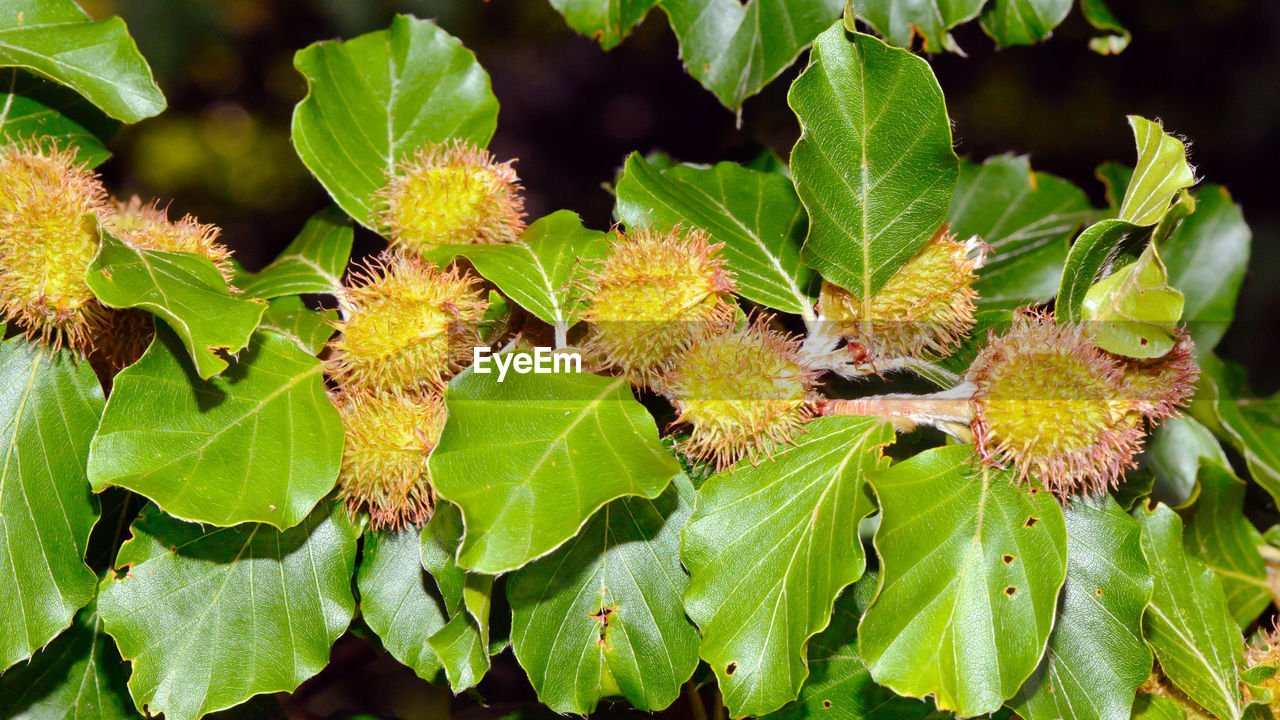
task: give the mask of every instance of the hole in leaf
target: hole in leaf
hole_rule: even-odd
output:
[[[1025,522],[1024,525],[1025,528],[1030,528],[1034,526],[1038,521],[1039,523],[1039,518],[1033,516],[1029,516]]]
[[[735,673],[738,666],[736,662],[730,662],[726,667],[725,672],[726,676],[731,676]]]
[[[599,610],[593,613],[588,613],[588,616],[600,623],[598,645],[604,648],[608,643],[608,632],[611,614],[615,611],[615,608],[610,606],[601,606]]]
[[[1002,559],[1003,563],[1007,565],[1011,564],[1015,557],[1014,555],[1010,554],[1003,554]]]
[[[1013,597],[1018,589],[1013,586],[1009,586],[1005,588],[1004,593],[1009,597]]]

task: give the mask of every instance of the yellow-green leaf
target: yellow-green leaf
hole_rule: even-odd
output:
[[[1160,221],[1178,192],[1193,185],[1195,181],[1194,173],[1187,160],[1185,146],[1181,141],[1165,132],[1160,124],[1132,114],[1128,119],[1133,130],[1138,151],[1138,158],[1119,211],[1119,219],[1141,226],[1153,225]]]
[[[1085,294],[1081,314],[1089,334],[1100,347],[1118,355],[1143,359],[1162,357],[1174,346],[1174,334],[1184,306],[1184,295],[1169,284],[1167,271],[1159,256],[1156,244],[1149,244],[1137,260],[1121,268],[1092,286]]]
[[[923,452],[871,477],[882,510],[874,542],[881,561],[881,585],[859,628],[859,650],[877,683],[911,697],[934,696],[939,707],[967,716],[993,712],[1014,695],[1036,668],[1049,639],[1067,569],[1068,542],[1061,505],[1049,492],[1032,493],[1025,484],[1018,484],[1010,472],[984,467],[970,445],[954,445]]]

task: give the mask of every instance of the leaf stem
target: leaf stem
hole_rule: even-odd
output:
[[[1258,551],[1266,564],[1275,567],[1280,568],[1280,548],[1265,544],[1258,546]]]
[[[897,430],[905,432],[922,425],[931,425],[963,441],[972,441],[972,435],[968,428],[975,416],[974,397],[974,387],[968,383],[962,383],[950,389],[926,395],[904,394],[889,394],[850,399],[827,399],[818,404],[819,415],[828,416],[851,415],[883,418],[891,422]]]
[[[962,376],[930,361],[912,357],[868,359],[857,355],[857,344],[840,346],[842,340],[836,323],[823,320],[819,315],[811,325],[806,323],[811,331],[805,340],[799,352],[801,363],[812,370],[829,371],[849,379],[854,379],[898,371],[910,371],[942,387],[958,386],[963,380]]]

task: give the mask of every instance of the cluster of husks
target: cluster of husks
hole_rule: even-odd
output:
[[[981,456],[992,464],[1013,466],[1021,479],[1034,478],[1059,495],[1102,490],[1117,484],[1125,468],[1133,467],[1149,421],[1159,422],[1190,401],[1198,371],[1191,354],[1191,339],[1180,335],[1174,350],[1158,360],[1145,362],[1129,361],[1098,348],[1078,325],[1057,323],[1046,313],[1019,312],[1007,334],[992,340],[970,368],[968,379],[973,384],[975,415],[971,427]]]
[[[688,454],[722,468],[744,458],[754,463],[782,444],[791,441],[811,413],[810,389],[816,374],[802,366],[798,358],[799,341],[770,329],[762,316],[751,323],[695,342],[678,357],[660,385],[679,413],[678,422],[688,423],[691,432],[684,448]]]
[[[0,150],[0,300],[6,320],[55,347],[65,344],[102,362],[112,371],[136,360],[151,340],[150,316],[139,311],[115,310],[101,306],[89,289],[84,276],[100,246],[99,227],[137,248],[195,253],[209,258],[229,279],[231,270],[230,253],[217,240],[219,229],[188,216],[174,223],[154,203],[144,206],[137,197],[125,204],[111,200],[96,173],[76,161],[74,152],[15,143]]]
[[[425,522],[434,506],[434,499],[429,481],[428,456],[438,441],[447,414],[439,394],[396,392],[389,393],[348,392],[338,396],[335,401],[343,421],[346,435],[341,470],[343,496],[353,511],[367,510],[375,527],[397,527]]]
[[[861,299],[856,292],[823,281],[818,306],[822,320],[836,324],[839,336],[868,352],[871,361],[912,357],[941,357],[950,353],[968,335],[974,324],[976,271],[985,261],[986,247],[976,237],[964,242],[956,241],[943,226],[918,253],[909,260],[868,300]]]
[[[396,166],[381,193],[376,219],[388,236],[390,250],[351,274],[338,296],[340,316],[334,327],[340,332],[329,344],[328,370],[338,387],[333,399],[344,421],[346,440],[339,483],[342,496],[352,513],[367,512],[375,528],[417,525],[428,519],[435,505],[427,461],[447,420],[442,390],[481,341],[479,328],[487,306],[480,280],[457,266],[443,269],[423,257],[438,245],[515,242],[523,228],[523,202],[511,163],[497,163],[485,150],[457,141],[424,147]]]
[[[482,243],[490,244],[515,242],[524,227],[521,187],[511,161],[499,163],[487,151],[461,141],[421,147],[413,155],[397,164],[387,184],[380,193],[381,206],[377,216],[379,223],[387,232],[392,248],[410,254],[421,254],[439,245]]]
[[[420,258],[391,253],[371,262],[361,271],[354,271],[338,296],[341,319],[336,325],[342,334],[330,343],[335,352],[330,363],[331,375],[347,390],[381,392],[396,390],[439,391],[479,339],[478,327],[486,306],[475,278],[456,269],[442,270]]]
[[[106,212],[106,192],[98,176],[86,167],[75,162],[74,153],[9,144],[0,157],[0,287],[6,322],[14,322],[33,335],[57,347],[65,342],[81,352],[91,346],[92,331],[102,324],[106,311],[96,300],[85,282],[85,271],[99,248],[97,219]]]
[[[1079,325],[1058,323],[1050,313],[1023,309],[1015,313],[1011,327],[1002,335],[991,334],[987,345],[972,364],[961,386],[934,395],[896,395],[825,401],[820,409],[826,415],[847,414],[880,416],[892,420],[901,429],[929,423],[957,435],[971,435],[980,458],[992,466],[1011,467],[1021,481],[1035,481],[1059,496],[1095,492],[1116,486],[1125,469],[1133,467],[1149,425],[1172,416],[1192,398],[1198,373],[1189,336],[1180,333],[1173,349],[1162,358],[1140,362],[1108,353],[1095,345]]]
[[[733,282],[720,255],[721,245],[710,243],[704,232],[677,227],[665,232],[640,227],[628,235],[619,232],[608,256],[589,280],[589,306],[584,316],[592,328],[585,347],[597,362],[638,384],[659,391],[671,401],[679,415],[677,421],[690,429],[682,449],[696,458],[722,468],[745,458],[755,462],[792,437],[810,414],[810,388],[815,376],[798,361],[799,342],[770,328],[764,317],[748,323],[740,316],[732,298]]]
[[[589,279],[589,305],[583,316],[593,327],[586,348],[598,363],[615,370],[636,384],[650,386],[668,369],[673,358],[696,342],[725,331],[734,320],[733,284],[720,253],[722,245],[710,243],[703,231],[677,228],[666,233],[643,228],[628,235],[617,232],[609,255]]]
[[[197,218],[189,214],[176,221],[171,221],[166,210],[159,207],[156,201],[146,204],[136,195],[126,202],[116,201],[111,213],[104,218],[103,227],[114,236],[136,247],[171,252],[182,252],[200,255],[210,260],[230,285],[234,270],[231,254],[219,241],[221,230],[216,225],[200,223]]]
[[[1280,712],[1280,627],[1273,624],[1272,628],[1247,646],[1244,659],[1245,671],[1251,671],[1257,668],[1274,668],[1276,672],[1256,684],[1252,689],[1246,686],[1246,696],[1248,700],[1266,703],[1273,714]]]

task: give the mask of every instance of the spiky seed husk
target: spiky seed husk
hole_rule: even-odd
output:
[[[189,213],[177,221],[171,221],[166,210],[159,207],[156,200],[144,205],[136,194],[128,202],[115,200],[101,219],[103,228],[117,238],[137,248],[173,252],[183,252],[201,255],[212,262],[232,289],[231,282],[234,270],[230,251],[218,241],[220,229],[210,224],[202,224]],[[91,359],[110,374],[131,364],[141,357],[153,337],[153,326],[150,314],[139,310],[107,308],[104,322],[95,329],[93,340],[94,350]]]
[[[956,241],[943,226],[923,248],[890,278],[868,303],[853,292],[824,281],[820,292],[819,311],[823,319],[837,324],[841,336],[865,348],[873,359],[948,355],[969,333],[974,323],[976,270],[985,261],[985,246],[975,238],[965,242]]]
[[[202,224],[193,216],[188,214],[176,221],[170,220],[166,209],[160,208],[156,200],[144,205],[139,197],[135,195],[128,202],[116,200],[112,211],[103,219],[103,227],[115,237],[135,247],[160,251],[193,253],[206,257],[215,265],[230,285],[234,270],[230,251],[219,242],[220,228],[211,224]]]
[[[419,255],[438,245],[481,243],[491,244],[515,242],[524,228],[524,210],[520,183],[510,160],[499,164],[488,151],[460,140],[421,147],[410,157],[397,164],[379,195],[380,203],[376,216],[377,223],[388,232],[392,247],[405,253]]]
[[[342,320],[334,324],[341,334],[329,344],[335,352],[330,361],[331,375],[345,388],[355,391],[378,391],[441,387],[451,373],[455,372],[480,341],[478,328],[487,305],[478,286],[478,280],[455,267],[443,271],[423,260],[391,253],[373,261],[362,271],[355,271],[338,296]]]
[[[609,255],[588,280],[589,305],[583,316],[593,327],[586,344],[588,352],[599,362],[616,370],[637,384],[650,385],[666,369],[675,356],[699,340],[723,332],[733,320],[732,281],[720,253],[722,244],[711,244],[703,231],[675,228],[665,233],[645,228],[626,235],[617,233]]]
[[[333,399],[342,419],[346,435],[339,479],[340,495],[351,513],[368,512],[375,529],[420,525],[429,518],[434,508],[434,495],[428,472],[428,456],[438,441],[446,418],[445,405],[437,393],[344,393]]]
[[[106,308],[102,321],[93,327],[92,336],[93,349],[89,355],[90,360],[103,376],[109,377],[140,359],[150,344],[154,336],[153,315],[143,310],[130,308],[122,309]]]
[[[1267,666],[1280,669],[1280,629],[1273,620],[1272,627],[1247,644],[1244,657],[1246,670],[1262,666]],[[1268,704],[1272,712],[1280,712],[1280,672],[1256,684],[1271,694]],[[1267,698],[1255,697],[1247,685],[1245,689],[1247,699],[1262,701]]]
[[[6,320],[22,327],[29,335],[57,347],[65,342],[82,353],[91,347],[92,329],[101,323],[106,310],[96,300],[85,281],[85,272],[100,246],[96,218],[104,211],[105,191],[97,174],[75,160],[74,150],[42,149],[36,145],[9,145],[0,151],[0,299]]]
[[[1178,413],[1181,408],[1187,406],[1195,392],[1200,370],[1194,358],[1194,343],[1186,330],[1179,330],[1173,348],[1161,358],[1150,360],[1127,360],[1124,365],[1124,394],[1136,404],[1139,411],[1149,420],[1157,423]]]
[[[699,460],[715,462],[719,470],[747,457],[753,464],[783,443],[789,442],[812,414],[810,390],[816,375],[801,364],[798,357],[799,341],[769,329],[764,318],[720,335],[701,338],[681,354],[660,384],[680,415],[676,421],[689,424],[692,431],[682,450]]]
[[[1122,362],[1092,343],[1077,324],[1059,324],[1047,313],[1019,311],[1006,335],[994,337],[969,369],[968,379],[974,386],[975,418],[971,424],[979,455],[992,465],[1012,465],[1020,479],[1034,478],[1047,489],[1062,497],[1081,491],[1093,492],[1116,486],[1124,469],[1135,466],[1134,457],[1141,447],[1143,417],[1138,404],[1125,396]]]

